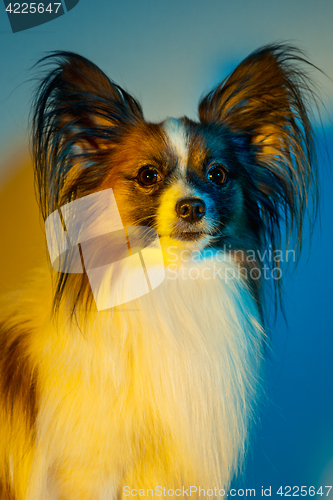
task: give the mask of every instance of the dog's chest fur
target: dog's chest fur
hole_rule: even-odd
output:
[[[247,431],[258,394],[263,335],[255,305],[245,285],[233,276],[234,264],[226,258],[224,262],[212,258],[200,262],[169,266],[163,284],[148,294],[127,304],[88,316],[84,328],[63,323],[60,312],[58,329],[51,323],[36,331],[32,342],[40,346],[39,385],[40,403],[36,425],[36,441],[29,484],[29,499],[45,499],[51,490],[56,498],[76,498],[73,493],[81,490],[83,498],[111,499],[111,491],[121,492],[124,486],[151,488],[160,485],[171,488],[194,484],[228,486],[232,474],[244,452]]]

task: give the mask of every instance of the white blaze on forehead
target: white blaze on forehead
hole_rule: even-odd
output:
[[[188,158],[188,151],[189,147],[188,143],[188,139],[184,125],[179,119],[169,118],[164,122],[163,127],[167,137],[168,142],[173,151],[178,157],[178,166],[179,170],[182,175],[184,174],[187,166]]]

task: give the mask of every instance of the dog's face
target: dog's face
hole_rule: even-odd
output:
[[[244,210],[244,190],[248,176],[244,163],[244,153],[241,140],[222,126],[204,125],[186,119],[170,119],[159,125],[154,125],[143,123],[133,127],[121,137],[117,147],[110,156],[110,169],[103,186],[113,188],[122,219],[125,225],[153,226],[158,233],[162,243],[189,249],[201,249],[208,246],[228,245],[235,242],[240,234],[244,237],[244,233],[249,231]]]

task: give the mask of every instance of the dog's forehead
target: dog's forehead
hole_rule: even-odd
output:
[[[173,151],[176,154],[179,164],[185,168],[186,164],[187,165],[189,153],[189,132],[186,127],[183,120],[173,118],[169,118],[164,122],[163,126],[163,130],[166,136],[167,141],[168,145]]]
[[[168,118],[162,125],[163,134],[165,138],[167,146],[171,154],[176,157],[177,163],[177,169],[180,175],[184,176],[188,168],[201,170],[203,161],[207,154],[208,150],[206,142],[202,134],[199,134],[198,125],[185,118]]]

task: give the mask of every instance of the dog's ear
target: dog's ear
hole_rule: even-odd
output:
[[[224,126],[231,131],[244,137],[253,163],[251,175],[257,194],[258,210],[261,214],[265,224],[270,226],[271,233],[280,231],[279,224],[281,212],[287,223],[288,234],[295,228],[297,240],[301,242],[303,216],[309,205],[309,192],[316,206],[317,195],[316,162],[313,133],[307,108],[308,102],[316,96],[310,86],[311,82],[302,68],[307,62],[300,51],[292,47],[282,44],[263,47],[249,56],[215,89],[203,98],[199,106],[199,117],[202,123],[216,123]]]
[[[41,209],[44,217],[67,202],[90,191],[96,190],[105,173],[107,165],[107,157],[120,134],[131,124],[134,124],[143,119],[141,107],[135,99],[113,82],[94,64],[83,57],[71,52],[55,52],[41,60],[38,64],[55,64],[54,68],[43,80],[37,89],[33,109],[33,149],[36,177]]]
[[[239,64],[239,66],[212,91],[203,98],[199,105],[199,118],[204,123],[220,122],[226,125],[234,132],[247,133],[255,144],[264,140],[266,146],[277,146],[283,136],[295,133],[304,127],[306,133],[310,125],[305,100],[310,91],[309,80],[300,67],[300,63],[308,63],[297,49],[282,44],[267,46],[254,52]],[[308,139],[307,135],[304,139]]]

